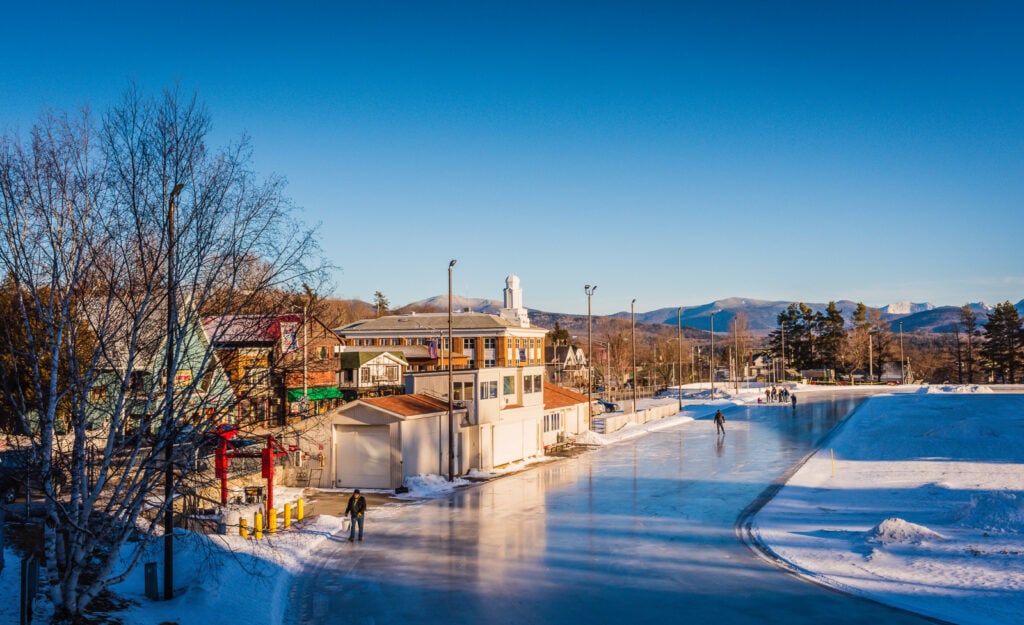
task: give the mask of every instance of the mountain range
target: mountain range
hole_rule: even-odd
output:
[[[679,319],[684,327],[707,331],[711,330],[711,314],[714,313],[715,332],[726,332],[736,314],[742,312],[748,318],[748,330],[755,335],[766,335],[777,327],[777,317],[794,302],[761,300],[745,298],[725,298],[705,304],[678,309],[672,307],[634,313],[637,323],[675,325]],[[897,332],[901,323],[904,332],[938,333],[950,331],[960,318],[960,306],[936,306],[930,303],[897,302],[879,308],[882,319],[889,322],[892,330]],[[503,307],[499,300],[453,296],[453,309],[495,314]],[[447,296],[440,295],[408,305],[425,308],[447,310]],[[984,324],[994,307],[982,302],[968,304],[975,313],[979,326]],[[530,309],[531,316],[538,316],[551,323],[565,317],[577,320],[581,316]],[[847,319],[858,304],[850,300],[839,300],[836,305]],[[827,303],[803,302],[814,311],[825,311]],[[631,316],[627,310],[607,316],[627,319]],[[1014,305],[1024,316],[1024,298]],[[576,325],[567,320],[562,326]]]

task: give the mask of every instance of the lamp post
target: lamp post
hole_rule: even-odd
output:
[[[869,383],[873,383],[873,333],[869,330],[867,333],[868,339],[869,355],[868,359],[869,369]]]
[[[637,397],[636,364],[636,352],[635,329],[635,307],[636,297],[631,302],[631,348],[632,354],[631,361],[631,377],[633,412],[636,413],[637,409]]]
[[[677,334],[678,356],[679,371],[678,380],[679,385],[678,390],[678,397],[679,411],[682,412],[682,371],[683,357],[681,337],[681,306],[677,310]]]
[[[448,434],[449,457],[448,468],[448,481],[452,483],[454,475],[454,428],[453,405],[453,366],[452,359],[453,337],[452,292],[452,270],[456,263],[456,259],[452,259],[449,264],[448,269],[448,417],[449,423]]]
[[[168,217],[167,230],[168,236],[167,321],[165,421],[163,427],[165,438],[165,455],[164,568],[164,600],[172,599],[174,595],[173,572],[173,529],[174,525],[173,512],[174,479],[173,468],[173,449],[175,437],[173,426],[174,387],[176,374],[175,351],[175,332],[177,323],[174,243],[175,239],[175,201],[185,185],[178,183],[173,187],[168,199]]]
[[[710,342],[709,365],[709,374],[711,390],[711,399],[715,400],[714,377],[714,320],[715,312],[711,312],[710,317]]]
[[[587,296],[587,302],[588,312],[587,316],[588,322],[588,355],[587,353],[588,366],[588,430],[593,430],[592,381],[593,368],[592,361],[592,349],[593,345],[592,332],[591,301],[592,296],[598,285],[593,285],[585,284],[585,292]]]
[[[904,357],[903,342],[903,332],[902,321],[899,322],[900,342],[901,368],[901,384],[905,384],[906,380],[904,366],[905,361]]]

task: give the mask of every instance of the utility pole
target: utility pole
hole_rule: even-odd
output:
[[[636,297],[631,300],[631,334],[632,368],[630,377],[632,389],[633,411],[635,414],[637,411],[637,392],[636,369],[636,352],[635,329],[635,307]]]
[[[709,374],[711,390],[711,398],[713,401],[715,397],[714,380],[714,320],[715,312],[710,313],[710,342],[709,365]]]
[[[452,359],[453,337],[452,280],[452,270],[456,263],[456,259],[452,259],[448,267],[448,411],[449,429],[448,444],[449,448],[448,481],[452,483],[454,476],[454,428],[453,405],[453,366]]]
[[[593,384],[592,379],[593,375],[592,354],[593,341],[592,335],[591,298],[598,285],[593,285],[585,284],[585,292],[587,296],[587,305],[588,311],[587,315],[588,327],[588,352],[587,356],[588,364],[588,373],[587,377],[588,387],[588,430],[593,430],[593,419],[592,390]]]
[[[678,356],[678,381],[679,385],[678,390],[678,399],[679,411],[682,412],[682,366],[683,362],[682,357],[681,326],[681,306],[677,310],[677,334]]]
[[[173,498],[174,492],[173,451],[175,436],[173,405],[176,373],[175,351],[177,318],[176,301],[175,258],[175,200],[185,186],[179,182],[173,188],[168,199],[168,230],[167,323],[165,417],[163,426],[165,450],[164,537],[164,599],[169,600],[174,598],[173,566],[174,538]]]

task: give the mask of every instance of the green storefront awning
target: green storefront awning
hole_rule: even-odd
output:
[[[309,388],[306,394],[309,401],[313,401],[331,399],[337,399],[342,397],[342,392],[338,389],[334,387],[328,387],[324,388]],[[294,389],[287,392],[287,397],[290,402],[300,401],[303,396],[303,389]]]

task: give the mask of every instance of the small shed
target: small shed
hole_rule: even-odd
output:
[[[333,409],[302,435],[306,441],[315,441],[324,451],[324,477],[319,485],[343,488],[367,488],[390,489],[402,486],[406,477],[425,474],[445,474],[448,464],[448,403],[422,393],[360,399]],[[465,409],[455,409],[454,415],[456,425],[462,419]]]

